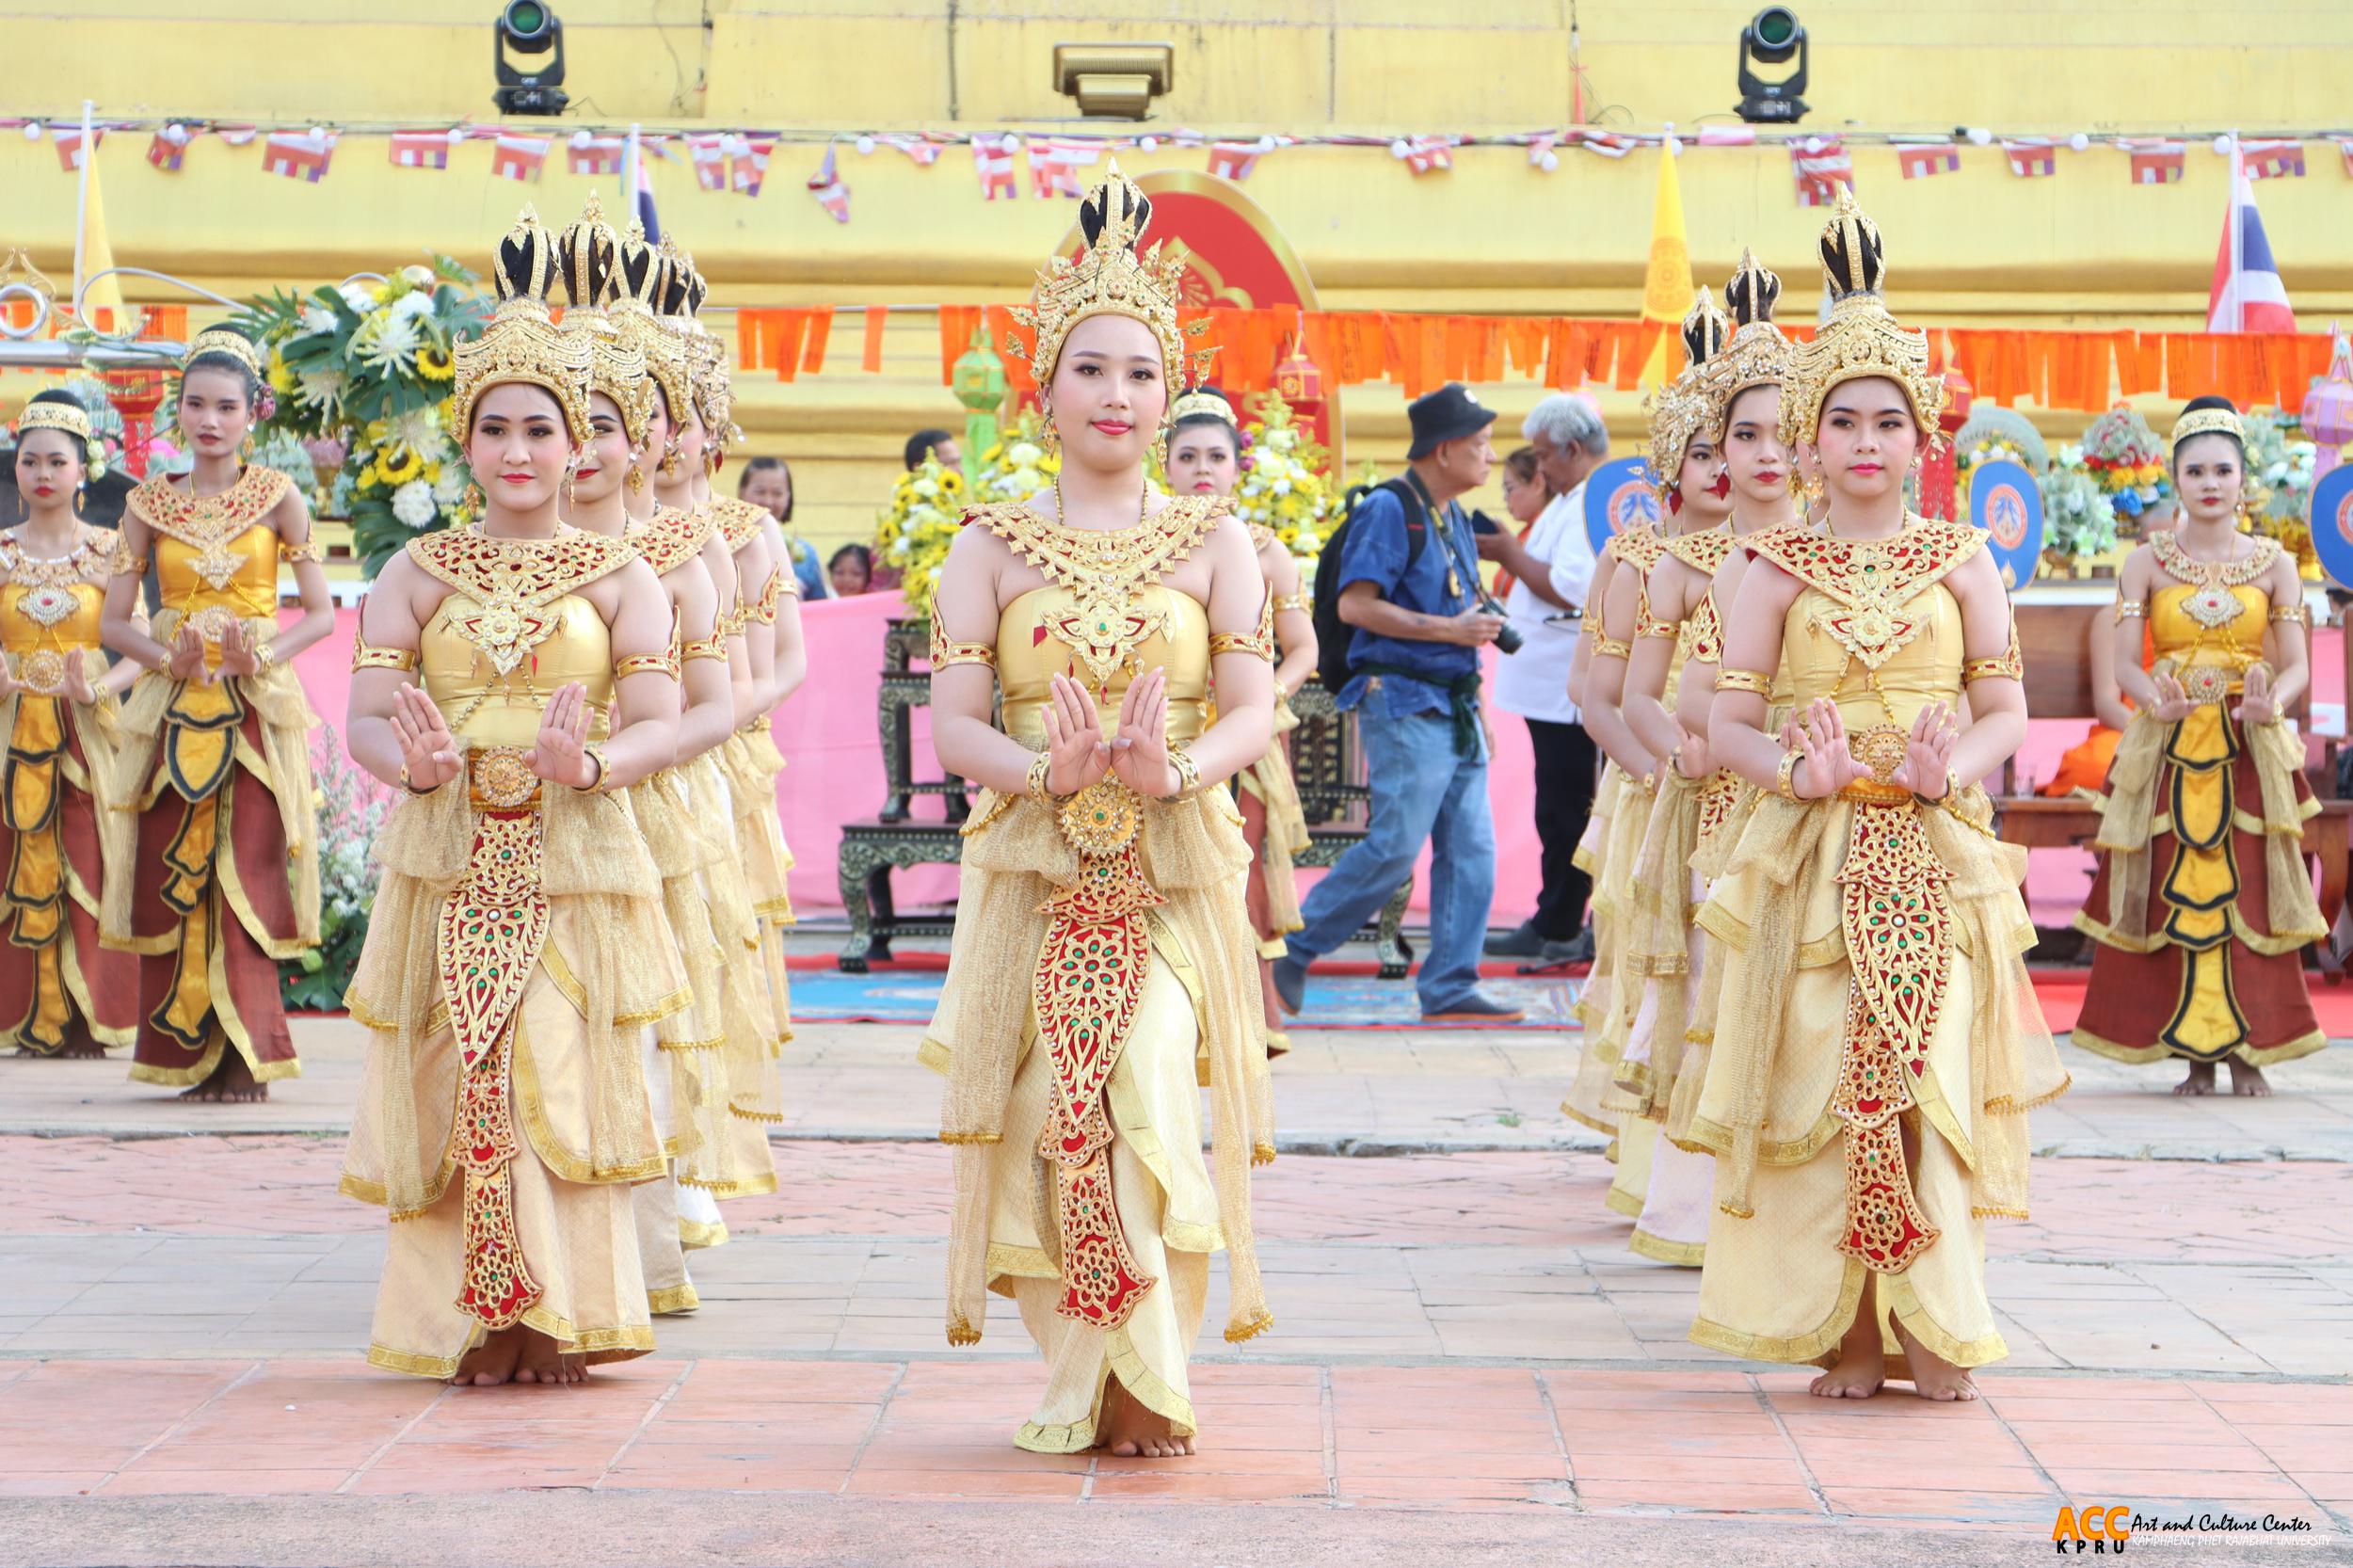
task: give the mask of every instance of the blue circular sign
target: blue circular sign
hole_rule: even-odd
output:
[[[2340,465],[2319,479],[2311,493],[2309,520],[2311,539],[2318,561],[2330,579],[2340,586],[2353,588],[2353,465]]]
[[[2023,465],[2004,459],[1978,464],[1970,472],[1970,512],[1973,524],[1987,531],[1991,551],[2001,568],[2005,584],[2014,589],[2031,581],[2040,563],[2044,521],[2041,495],[2036,480]]]
[[[1641,523],[1657,524],[1661,515],[1651,472],[1643,457],[1625,457],[1605,463],[1591,473],[1585,484],[1586,524],[1590,542],[1597,556],[1614,536]]]

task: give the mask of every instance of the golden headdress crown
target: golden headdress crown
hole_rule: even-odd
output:
[[[555,274],[554,251],[533,209],[526,204],[512,230],[498,243],[491,266],[498,300],[488,323],[478,334],[456,346],[454,393],[460,439],[472,428],[475,406],[489,388],[509,382],[541,386],[554,396],[575,445],[590,438],[591,348],[584,335],[562,333],[550,317],[546,297]]]
[[[21,413],[15,429],[20,442],[26,432],[40,429],[54,429],[75,437],[87,445],[92,439],[92,427],[87,410],[77,404],[50,400],[27,403]]]
[[[2246,438],[2244,422],[2235,408],[2211,407],[2187,410],[2177,419],[2169,438],[2169,450],[2177,448],[2184,442],[2197,436],[2220,433],[2233,437],[2244,446]]]
[[[554,261],[569,304],[559,330],[586,339],[592,351],[592,389],[607,393],[620,408],[625,432],[632,448],[642,448],[648,440],[652,392],[644,349],[611,312],[620,298],[619,235],[603,217],[600,198],[592,190],[580,216],[557,235]]]
[[[1725,290],[1735,329],[1723,350],[1710,361],[1705,381],[1710,410],[1707,428],[1720,444],[1723,439],[1731,405],[1740,393],[1754,387],[1780,384],[1790,370],[1792,345],[1771,320],[1781,293],[1781,280],[1744,248],[1739,263]]]
[[[1861,378],[1882,377],[1895,381],[1904,393],[1925,440],[1939,440],[1938,422],[1945,401],[1944,381],[1930,371],[1927,334],[1901,327],[1888,311],[1881,295],[1885,271],[1881,232],[1855,202],[1850,187],[1841,185],[1833,217],[1821,232],[1818,249],[1833,305],[1830,318],[1811,341],[1794,350],[1781,408],[1780,427],[1785,445],[1816,440],[1821,406],[1834,387]]]
[[[1200,416],[1214,418],[1238,428],[1239,424],[1233,405],[1220,392],[1206,389],[1198,389],[1183,394],[1176,399],[1171,408],[1170,418],[1172,425],[1186,419]]]
[[[615,251],[616,297],[610,308],[624,338],[639,348],[646,361],[647,373],[673,419],[691,405],[693,392],[684,346],[679,336],[663,326],[655,314],[664,281],[664,254],[646,237],[641,218],[632,216]]]
[[[1108,164],[1105,177],[1080,202],[1079,219],[1084,248],[1076,259],[1056,254],[1040,270],[1031,304],[1013,308],[1016,319],[1032,331],[1033,341],[1025,357],[1040,383],[1050,380],[1067,335],[1080,322],[1096,315],[1121,314],[1144,324],[1160,341],[1167,380],[1176,387],[1194,384],[1207,364],[1208,353],[1189,360],[1177,316],[1186,265],[1159,241],[1141,252],[1138,245],[1153,213],[1149,197],[1121,173],[1114,161]]]
[[[263,362],[259,347],[243,333],[224,328],[210,328],[200,331],[191,339],[184,363],[191,362],[205,354],[222,354],[236,360],[257,377],[263,376]]]
[[[713,447],[723,448],[732,429],[729,418],[731,400],[723,345],[702,324],[697,313],[708,294],[708,286],[690,254],[670,234],[661,241],[656,306],[662,321],[681,344],[695,409]]]
[[[1703,286],[1679,329],[1689,364],[1651,397],[1649,456],[1654,487],[1663,499],[1674,491],[1688,447],[1693,439],[1705,433],[1711,409],[1705,384],[1708,367],[1728,340],[1729,324],[1708,289]]]

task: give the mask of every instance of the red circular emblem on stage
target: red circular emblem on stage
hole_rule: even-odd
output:
[[[1613,536],[1643,522],[1657,523],[1659,515],[1656,492],[1646,480],[1627,480],[1611,492],[1608,502],[1606,514]]]
[[[2353,544],[2353,490],[2348,490],[2336,508],[2334,520],[2338,536]]]
[[[1989,533],[1993,541],[2004,550],[2014,550],[2024,542],[2028,529],[2029,512],[2023,497],[2014,486],[2001,483],[1988,496],[1984,514]]]

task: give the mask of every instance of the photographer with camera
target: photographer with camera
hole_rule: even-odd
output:
[[[1301,1010],[1308,964],[1343,944],[1409,879],[1424,842],[1433,846],[1430,942],[1416,981],[1424,1018],[1511,1022],[1521,1013],[1478,991],[1478,969],[1493,890],[1495,849],[1486,782],[1489,744],[1480,709],[1480,648],[1517,645],[1519,633],[1481,590],[1474,529],[1456,499],[1485,485],[1496,456],[1487,433],[1496,416],[1460,384],[1449,384],[1413,402],[1408,410],[1413,438],[1406,472],[1368,491],[1325,548],[1314,595],[1320,642],[1330,653],[1321,679],[1337,685],[1338,706],[1356,711],[1372,793],[1367,838],[1350,849],[1302,902],[1303,925],[1272,970],[1278,1001],[1288,1013]]]

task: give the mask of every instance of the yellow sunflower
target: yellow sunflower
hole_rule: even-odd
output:
[[[404,445],[388,447],[377,453],[375,467],[380,478],[385,484],[395,488],[421,475],[424,466],[422,457],[410,448]]]
[[[454,362],[451,355],[445,350],[427,344],[417,350],[414,360],[415,372],[422,378],[434,381],[448,381],[454,376]]]

